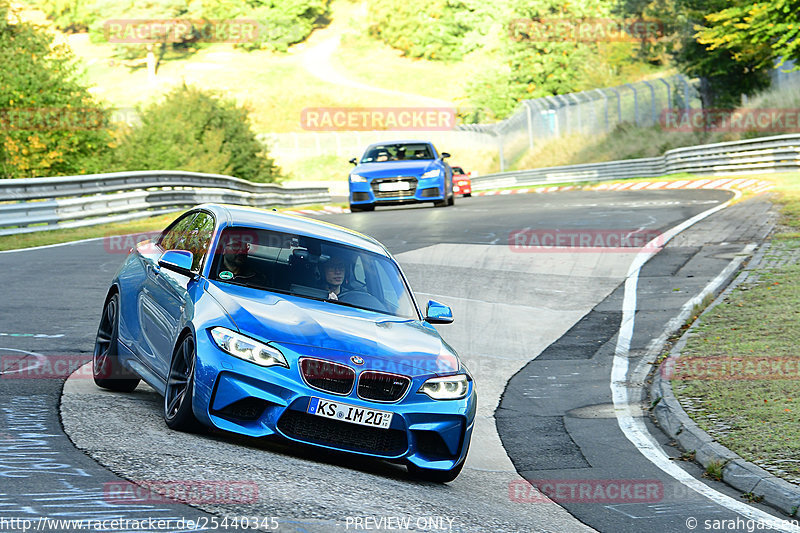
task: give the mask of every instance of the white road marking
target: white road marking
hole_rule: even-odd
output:
[[[0,368],[0,375],[6,375],[15,373],[26,372],[33,370],[40,367],[47,360],[46,356],[38,353],[22,350],[10,348],[0,348],[0,351],[9,351],[26,354],[35,357],[37,361],[35,365],[29,365],[24,368],[12,371],[3,371]]]
[[[21,252],[44,249],[71,245],[94,241],[105,239],[107,237],[98,237],[94,238],[91,238],[74,241],[32,247],[16,249],[10,250],[0,251],[0,254],[4,254],[17,252]]]
[[[642,252],[633,260],[625,284],[622,310],[623,314],[614,355],[610,386],[617,419],[620,428],[628,440],[635,445],[642,455],[663,471],[684,485],[720,505],[750,519],[766,521],[775,524],[776,517],[721,493],[710,487],[679,467],[665,454],[660,445],[650,434],[641,418],[635,416],[635,411],[630,404],[629,392],[626,380],[629,366],[628,357],[634,327],[636,307],[636,293],[639,273],[644,264],[655,254],[650,252]],[[660,238],[666,243],[679,233],[703,219],[727,207],[741,196],[741,191],[734,191],[735,195],[733,199],[701,213],[668,230]],[[800,532],[800,528],[787,523],[780,531]]]

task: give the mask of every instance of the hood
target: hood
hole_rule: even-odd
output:
[[[396,317],[326,302],[288,295],[282,295],[245,287],[209,282],[208,291],[227,311],[242,333],[267,341],[283,345],[303,355],[322,357],[352,365],[348,360],[353,355],[360,355],[366,363],[360,369],[391,370],[413,375],[450,373],[459,369],[459,362],[454,350],[444,342],[434,328],[421,321]]]
[[[378,178],[404,176],[412,176],[419,177],[426,171],[440,167],[435,160],[405,160],[401,161],[394,161],[375,163],[364,163],[354,168],[351,172],[371,178]]]

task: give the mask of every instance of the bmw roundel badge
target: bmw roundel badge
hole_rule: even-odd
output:
[[[353,357],[352,355],[350,359],[354,364],[358,365],[362,365],[364,364],[364,360],[362,357],[355,355]]]

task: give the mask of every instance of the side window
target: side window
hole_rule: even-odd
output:
[[[198,272],[203,260],[208,251],[212,234],[214,227],[214,220],[212,216],[207,213],[200,212],[191,222],[186,231],[186,236],[184,242],[185,249],[193,253],[192,271]]]
[[[165,250],[188,250],[185,246],[186,237],[188,229],[192,223],[193,219],[197,216],[197,213],[189,213],[180,219],[167,231],[163,234],[158,244]]]

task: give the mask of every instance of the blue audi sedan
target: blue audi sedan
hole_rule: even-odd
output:
[[[164,396],[163,415],[169,428],[189,432],[206,426],[255,438],[273,436],[308,445],[405,464],[415,477],[444,483],[456,478],[464,465],[471,439],[477,402],[473,377],[432,325],[453,322],[449,307],[430,300],[421,311],[397,262],[378,241],[348,229],[306,218],[243,207],[208,204],[187,211],[150,242],[141,243],[126,257],[106,296],[93,356],[94,380],[98,386],[117,391],[132,391],[142,379]]]
[[[356,165],[349,175],[349,201],[351,211],[373,211],[376,205],[394,205],[424,202],[433,202],[438,208],[454,204],[454,195],[452,183],[452,168],[443,160],[451,156],[445,152],[440,154],[432,143],[420,141],[396,141],[385,143],[378,143],[368,146],[360,161],[351,158],[350,163]]]

